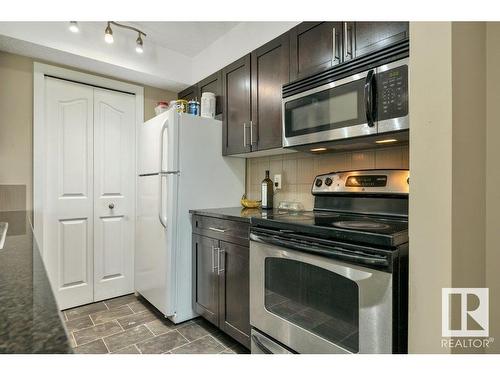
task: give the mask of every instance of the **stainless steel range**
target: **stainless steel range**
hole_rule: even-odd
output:
[[[252,328],[252,353],[407,353],[408,246],[408,208],[409,170],[363,170],[333,173],[317,176],[313,182],[312,193],[315,197],[314,212],[274,212],[265,219],[252,219],[250,238],[250,317]]]

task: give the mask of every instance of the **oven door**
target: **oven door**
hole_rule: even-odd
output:
[[[357,74],[283,99],[283,136],[284,147],[302,145],[363,136],[377,133],[377,127],[373,111],[374,106],[373,101],[375,94],[373,85],[374,77],[374,70]]]
[[[299,353],[392,353],[392,274],[327,257],[289,249],[260,241],[255,236],[250,245],[250,318],[252,326]]]

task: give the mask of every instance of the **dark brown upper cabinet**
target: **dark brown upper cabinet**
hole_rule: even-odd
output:
[[[222,71],[218,71],[204,79],[197,84],[200,96],[199,100],[201,101],[201,95],[205,92],[213,92],[216,96],[216,115],[222,114]]]
[[[250,70],[251,61],[250,54],[249,54],[225,67],[222,71],[223,121],[223,155],[230,155],[250,152],[252,139],[250,124],[251,118],[251,92],[250,85],[251,81]]]
[[[198,87],[197,85],[193,85],[178,93],[178,99],[186,100],[188,101],[198,99],[198,101],[200,96],[199,92]]]
[[[343,22],[303,22],[290,30],[290,79],[291,81],[308,76],[312,74],[329,68],[341,62],[343,53],[342,47],[343,43]]]
[[[346,32],[345,43],[347,45],[344,46],[346,53],[345,59],[354,58],[377,50],[386,46],[407,38],[409,35],[409,22],[346,22],[344,26],[344,31]]]
[[[252,151],[271,149],[282,147],[282,112],[281,108],[282,104],[282,85],[289,82],[289,34],[284,34],[252,52],[251,57],[251,74],[252,110],[251,125]]]

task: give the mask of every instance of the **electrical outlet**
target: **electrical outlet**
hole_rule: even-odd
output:
[[[274,189],[277,190],[282,189],[282,183],[281,174],[277,174],[273,176],[274,180]]]

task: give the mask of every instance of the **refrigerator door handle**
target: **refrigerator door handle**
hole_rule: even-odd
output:
[[[159,174],[159,191],[160,189],[159,196],[159,220],[162,226],[166,229],[167,227],[167,219],[166,215],[167,214],[163,215],[163,187],[162,183],[163,181],[162,179],[167,177],[167,175],[165,174]]]
[[[163,178],[167,178],[167,174],[163,173],[164,169],[163,170],[164,148],[164,134],[167,129],[168,125],[168,118],[163,125],[160,134],[160,162],[159,185],[159,190],[160,188],[159,197],[159,220],[162,226],[166,229],[167,225],[167,219],[166,215],[167,214],[163,215],[163,184],[162,186]]]
[[[162,127],[160,134],[160,156],[159,154],[160,160],[160,173],[164,171],[163,167],[164,145],[164,133],[168,126],[168,120],[166,120]]]

